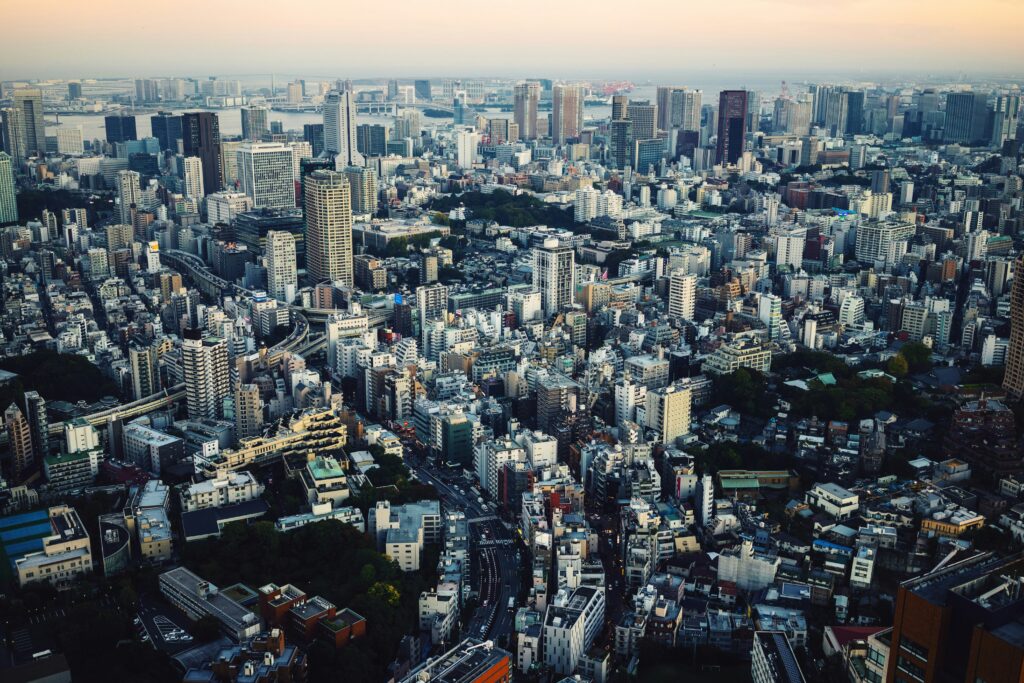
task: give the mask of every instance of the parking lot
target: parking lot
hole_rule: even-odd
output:
[[[150,643],[155,647],[172,655],[190,647],[194,644],[192,636],[188,633],[187,626],[190,622],[184,615],[154,599],[142,599],[140,603],[139,611],[133,622],[136,634],[141,641]]]

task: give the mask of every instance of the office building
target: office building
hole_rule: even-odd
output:
[[[648,391],[645,400],[646,427],[657,431],[661,443],[669,445],[674,444],[676,439],[688,433],[690,428],[690,418],[692,395],[690,388],[683,385],[670,385],[666,387],[658,387]]]
[[[604,589],[600,587],[580,586],[570,594],[564,589],[560,590],[544,613],[543,632],[544,663],[556,673],[568,676],[575,671],[580,659],[592,646],[596,637],[604,627],[605,603]]]
[[[182,139],[182,117],[168,112],[160,112],[150,117],[151,125],[151,133],[158,141],[161,151],[166,151],[177,152],[178,148],[178,141]]]
[[[304,124],[303,129],[303,140],[311,144],[312,150],[312,156],[317,157],[324,151],[324,126],[321,122],[320,124]]]
[[[418,79],[414,81],[414,90],[416,101],[429,102],[432,98],[432,93],[431,82],[428,80]]]
[[[11,156],[13,168],[16,172],[22,161],[26,157],[24,143],[24,129],[21,110],[14,107],[0,109],[0,150]]]
[[[297,263],[294,237],[291,233],[284,231],[269,231],[267,235],[264,256],[267,273],[268,294],[272,297],[285,303],[289,303],[294,300],[297,289]]]
[[[17,223],[19,218],[17,207],[14,174],[14,161],[11,156],[4,152],[0,152],[0,225]]]
[[[718,114],[716,160],[716,164],[734,164],[744,152],[747,109],[748,109],[747,91],[741,90],[725,90],[720,93]]]
[[[989,112],[986,94],[973,92],[961,92],[957,93],[949,93],[946,98],[946,113],[944,131],[944,141],[966,144],[983,144],[988,142],[985,135]]]
[[[206,202],[207,218],[209,223],[232,225],[237,215],[251,211],[253,207],[252,199],[243,193],[222,191],[206,196]]]
[[[378,549],[397,562],[402,571],[418,571],[424,544],[440,542],[441,538],[441,518],[439,502],[429,500],[393,506],[387,501],[379,501],[369,512],[367,532],[377,540]]]
[[[42,157],[46,154],[44,112],[42,93],[41,89],[29,88],[22,88],[14,90],[14,108],[17,112],[17,117],[20,121],[19,132],[21,153],[25,157],[38,156]]]
[[[654,138],[657,130],[658,110],[658,106],[647,101],[638,101],[636,102],[629,102],[627,109],[627,118],[632,122],[633,134],[634,139],[639,140],[646,140]]]
[[[249,608],[240,604],[211,584],[183,567],[179,567],[160,574],[159,579],[160,592],[163,597],[194,620],[210,616],[217,621],[222,631],[231,638],[239,642],[258,635],[260,631],[260,620]]]
[[[112,145],[129,141],[133,141],[138,139],[137,133],[136,120],[135,116],[131,115],[123,115],[115,114],[104,117],[105,130],[107,142]]]
[[[318,170],[306,177],[304,183],[304,202],[306,229],[307,272],[312,282],[339,281],[350,286],[354,284],[353,263],[351,189],[344,175],[333,171]]]
[[[273,143],[245,142],[237,150],[237,169],[242,191],[251,198],[255,209],[281,209],[295,207],[295,186],[293,178],[293,150],[285,143]]]
[[[269,109],[266,107],[252,105],[240,107],[242,137],[243,140],[254,141],[261,141],[270,134],[269,117]]]
[[[357,114],[351,91],[346,90],[341,92],[333,91],[326,96],[323,106],[324,128],[324,145],[327,152],[336,155],[337,168],[343,168],[347,166],[362,166],[364,162],[363,157],[358,151],[357,130]]]
[[[535,82],[519,83],[514,87],[514,122],[518,126],[520,137],[525,140],[533,140],[537,138],[537,125],[538,115],[537,110],[540,97],[540,84]]]
[[[365,157],[387,156],[388,131],[388,127],[378,124],[359,124],[357,127],[357,150]]]
[[[223,338],[205,335],[199,329],[186,329],[183,334],[182,351],[182,359],[183,373],[186,386],[186,400],[189,418],[217,418],[223,413],[223,399],[229,395],[229,371],[227,343]]]
[[[124,460],[135,465],[145,471],[158,475],[166,468],[182,462],[185,458],[184,439],[151,428],[141,423],[131,423],[123,427],[122,438]]]
[[[223,187],[224,173],[219,120],[215,113],[207,112],[193,112],[182,114],[182,152],[185,157],[199,157],[202,162],[204,191],[208,193],[219,192]]]
[[[543,245],[534,249],[533,276],[533,284],[541,293],[542,306],[545,317],[549,317],[555,313],[569,307],[573,303],[575,291],[575,253],[572,247],[562,246],[557,238],[547,238]]]
[[[555,85],[552,91],[552,106],[550,136],[554,144],[561,145],[572,139],[577,139],[582,128],[583,118],[583,95],[581,87],[574,85]]]

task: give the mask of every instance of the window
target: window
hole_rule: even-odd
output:
[[[928,648],[921,645],[906,636],[901,636],[900,641],[900,648],[921,660],[927,662],[928,656]]]
[[[868,659],[873,662],[880,666],[884,666],[886,661],[885,655],[880,651],[874,648],[868,648]]]
[[[913,679],[922,682],[925,680],[925,670],[902,655],[898,658],[897,665],[897,669]]]

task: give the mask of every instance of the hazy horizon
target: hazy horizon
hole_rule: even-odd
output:
[[[468,0],[449,0],[442,4],[396,0],[386,7],[324,0],[293,0],[274,13],[275,2],[178,0],[172,13],[138,11],[136,5],[120,0],[65,4],[46,18],[43,41],[38,6],[23,0],[9,0],[4,46],[0,50],[0,79],[9,80],[207,75],[324,74],[321,78],[445,77],[451,76],[511,78],[531,74],[548,78],[662,80],[705,74],[746,74],[798,79],[815,75],[865,79],[940,76],[954,80],[962,76],[1015,78],[1024,71],[1024,43],[1017,34],[1024,23],[1024,4],[1015,0],[977,0],[971,4],[942,0],[925,3],[914,0],[737,0],[731,3],[695,5],[659,0],[644,4],[645,12],[623,11],[622,3],[522,0],[498,18]],[[73,37],[73,48],[60,44],[59,36]]]

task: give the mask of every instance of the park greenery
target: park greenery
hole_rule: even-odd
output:
[[[496,191],[489,194],[478,192],[471,192],[438,198],[433,201],[430,208],[436,211],[446,212],[464,205],[470,214],[468,218],[494,221],[501,225],[513,227],[525,227],[536,225],[572,229],[575,225],[572,212],[544,202],[529,195],[515,195],[510,192]]]
[[[72,354],[63,354],[48,350],[39,350],[27,355],[7,358],[0,362],[0,369],[17,374],[15,378],[0,386],[0,410],[16,400],[22,405],[21,398],[25,391],[36,390],[46,401],[67,401],[73,403],[80,401],[93,402],[105,396],[118,396],[120,392],[118,386],[103,374],[100,369],[83,356]]]

